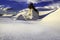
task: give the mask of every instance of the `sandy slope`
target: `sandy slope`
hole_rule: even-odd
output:
[[[60,18],[59,18],[60,17],[60,8],[58,10],[50,14],[50,15],[47,16],[41,20],[38,21],[14,21],[12,22],[12,20],[11,19],[9,19],[10,21],[7,22],[7,19],[4,20],[4,23],[0,23],[0,40],[60,40],[60,25],[59,24],[60,24]],[[0,21],[3,21],[2,18],[0,18],[1,20]],[[6,21],[5,20],[6,20]],[[6,22],[7,22],[7,23]],[[9,23],[10,22],[10,23]]]
[[[60,25],[60,8],[58,9],[54,12],[47,16],[48,17],[43,18],[41,22],[43,22],[45,24],[51,25],[49,24],[53,25],[57,25],[60,26],[59,23]]]

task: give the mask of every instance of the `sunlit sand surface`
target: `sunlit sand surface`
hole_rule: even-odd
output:
[[[60,8],[58,9],[54,12],[50,14],[44,18],[37,21],[21,21],[17,20],[13,21],[12,19],[8,18],[0,18],[0,40],[60,40],[60,17],[59,19],[60,15]]]

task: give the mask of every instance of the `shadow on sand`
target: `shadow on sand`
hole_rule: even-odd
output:
[[[56,11],[58,9],[56,8],[55,10],[44,15],[40,15],[39,18],[40,19],[42,19],[52,13]]]

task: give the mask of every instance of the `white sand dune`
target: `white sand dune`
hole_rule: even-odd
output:
[[[58,9],[54,12],[47,16],[48,17],[43,18],[41,22],[43,21],[44,25],[45,24],[51,25],[49,24],[54,25],[58,25],[59,27],[60,21],[60,17],[59,19],[60,15],[60,8]]]
[[[39,21],[19,21],[17,20],[12,22],[12,20],[11,19],[9,19],[10,21],[6,20],[7,23],[0,23],[0,40],[60,40],[60,18],[59,17],[60,17],[60,8],[54,12],[44,18],[42,20],[39,20]],[[0,20],[0,21],[3,21],[3,20]],[[5,22],[5,20],[4,21]],[[9,23],[9,22],[11,22]],[[2,18],[1,19],[2,19]],[[8,21],[8,22],[7,21]]]

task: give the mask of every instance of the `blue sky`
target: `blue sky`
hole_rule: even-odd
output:
[[[27,2],[27,3],[31,2],[35,3],[43,1],[54,1],[52,0],[9,0],[12,1],[23,2]]]
[[[57,1],[60,1],[60,0],[0,0],[0,3],[1,5],[5,5],[6,6],[6,5],[12,7],[15,10],[19,9],[20,10],[20,9],[23,9],[29,6],[28,5],[24,3],[21,3],[22,2],[30,3],[30,2],[37,3],[35,6],[41,7],[40,6],[49,5],[50,4],[48,1],[53,1],[54,2],[54,1],[57,2]],[[48,2],[46,3],[46,1]],[[41,4],[40,2],[42,2]],[[44,1],[44,2],[41,1]],[[38,3],[39,2],[39,3]],[[45,3],[44,3],[45,2]],[[55,3],[54,3],[55,4]],[[59,4],[60,4],[60,3]]]

